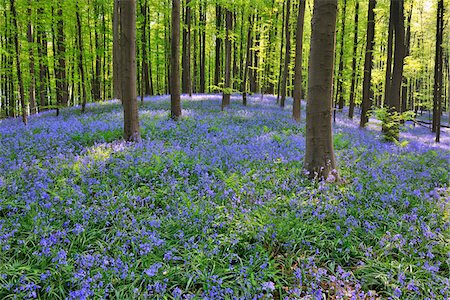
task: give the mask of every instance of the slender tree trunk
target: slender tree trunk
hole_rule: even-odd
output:
[[[121,96],[124,112],[124,140],[134,142],[140,141],[140,133],[138,111],[136,77],[137,70],[136,61],[136,5],[135,0],[128,0],[126,1],[120,1],[120,14],[121,36],[120,41],[121,65]]]
[[[222,111],[230,105],[230,101],[231,77],[231,62],[232,56],[231,49],[232,51],[231,38],[231,31],[233,30],[232,25],[233,27],[232,20],[233,16],[232,12],[226,9],[226,28],[225,51],[225,73],[224,88],[222,102]]]
[[[434,79],[433,116],[433,129],[436,134],[436,143],[440,142],[441,121],[442,107],[443,68],[443,51],[442,44],[443,40],[444,20],[444,5],[443,0],[439,0],[438,5],[437,13],[436,38],[435,62]]]
[[[202,7],[200,15],[201,30],[200,39],[201,48],[200,55],[200,93],[205,93],[206,89],[206,77],[205,79],[206,71],[206,31],[207,13],[206,15],[207,7],[207,3],[206,1],[202,1],[201,7]]]
[[[28,40],[29,54],[30,64],[29,62],[30,74],[29,96],[30,106],[30,113],[35,115],[38,111],[38,108],[36,104],[35,93],[36,80],[35,77],[34,51],[34,37],[32,20],[31,15],[32,17],[31,1],[28,1],[28,13],[29,19],[27,35]]]
[[[372,105],[371,96],[371,80],[372,76],[373,56],[374,43],[375,29],[375,12],[376,0],[369,0],[368,11],[368,17],[367,34],[366,47],[364,68],[363,91],[362,108],[361,112],[360,127],[364,127],[368,121],[368,112]]]
[[[401,111],[400,110],[401,82],[402,80],[405,51],[405,42],[404,21],[403,6],[404,0],[391,0],[394,5],[394,26],[395,38],[394,61],[394,65],[392,75],[391,90],[389,94],[391,99],[390,103],[390,107],[397,112]]]
[[[57,16],[57,20],[56,25],[57,29],[56,50],[57,63],[56,70],[57,92],[58,106],[68,106],[68,87],[66,73],[66,57],[65,59],[66,51],[64,29],[63,11],[62,8],[62,1],[58,1]]]
[[[183,47],[182,64],[183,68],[182,75],[182,92],[186,94],[192,95],[192,90],[191,67],[191,10],[190,4],[191,0],[186,0],[185,17],[185,25],[183,29]]]
[[[251,63],[251,47],[253,42],[252,37],[252,31],[253,27],[254,15],[249,16],[249,26],[248,30],[247,39],[246,60],[244,69],[242,86],[243,96],[243,105],[247,107],[247,80],[249,72],[249,68]]]
[[[352,59],[352,77],[350,93],[349,108],[349,112],[348,117],[352,120],[354,115],[355,101],[355,92],[357,76],[358,71],[357,64],[357,59],[358,39],[358,35],[359,13],[359,1],[356,1],[355,11],[354,34],[353,52]]]
[[[308,95],[306,123],[306,143],[305,168],[308,172],[310,178],[325,179],[337,179],[338,175],[336,170],[335,158],[333,146],[332,125],[332,108],[334,61],[337,5],[337,0],[314,0],[314,7],[312,21],[312,30],[310,48]]]
[[[296,48],[295,67],[294,88],[293,117],[296,122],[300,122],[301,118],[301,108],[302,86],[302,74],[303,66],[302,68],[303,52],[303,34],[304,20],[306,0],[300,0],[299,10],[297,19],[296,32]]]
[[[180,77],[180,64],[179,60],[180,54],[180,19],[181,7],[180,0],[172,0],[172,26],[171,49],[171,75],[170,79],[171,83],[171,118],[174,120],[178,120],[181,116],[182,113],[181,108],[181,103],[180,94],[181,90]]]
[[[15,4],[15,0],[10,0],[11,9],[13,26],[14,30],[14,41],[16,53],[15,52],[16,62],[17,74],[19,85],[20,102],[21,106],[22,114],[22,120],[25,125],[27,125],[27,110],[25,101],[25,97],[24,86],[21,72],[20,55],[20,47],[18,35],[19,34],[19,30],[17,22],[17,14]]]
[[[394,9],[392,2],[393,3],[391,0],[390,11],[388,35],[387,50],[386,68],[385,75],[385,84],[384,101],[384,105],[389,107],[391,102],[390,96],[392,77],[392,66],[393,46],[394,24],[393,25],[394,17]]]
[[[406,57],[410,56],[410,52],[411,30],[411,23],[413,8],[413,2],[412,0],[410,7],[410,9],[407,20],[407,25],[405,41],[405,57]],[[405,112],[407,110],[408,88],[408,79],[404,76],[403,75],[402,82],[402,89],[401,98],[402,96],[401,105],[401,112]]]
[[[285,30],[284,28],[285,34],[285,44],[286,42],[284,68],[283,77],[281,85],[281,94],[280,105],[283,109],[285,107],[285,103],[287,91],[287,81],[289,76],[290,54],[290,28],[289,24],[290,18],[290,11],[291,1],[287,0],[286,5],[286,11]]]
[[[216,34],[215,55],[215,70],[214,85],[218,87],[221,81],[221,67],[222,45],[222,40],[221,36],[222,28],[222,9],[221,7],[218,3],[216,6]]]
[[[84,113],[86,109],[87,96],[86,87],[85,75],[84,70],[83,49],[82,27],[82,25],[79,6],[78,0],[77,0],[76,5],[76,13],[77,25],[78,43],[79,57],[78,55],[79,61],[79,68],[81,79],[82,94],[79,95],[82,99],[82,107],[81,112]]]
[[[142,30],[141,42],[142,44],[142,54],[141,87],[141,91],[142,95],[141,100],[143,103],[144,98],[143,96],[151,94],[151,85],[149,75],[149,68],[147,50],[148,47],[147,42],[147,20],[148,18],[147,13],[148,9],[147,4],[147,0],[144,0],[141,6],[141,13],[144,19]]]
[[[337,81],[337,88],[336,99],[338,103],[338,107],[341,112],[344,107],[345,103],[343,89],[343,80],[344,60],[345,34],[346,26],[345,28],[346,14],[347,0],[344,0],[343,5],[343,12],[341,22],[341,33],[340,46],[339,61],[339,65]]]
[[[281,84],[283,76],[283,58],[284,40],[285,32],[286,12],[285,6],[283,3],[282,14],[283,18],[282,19],[282,24],[281,28],[282,28],[280,48],[280,53],[279,70],[278,77],[277,96],[277,103],[280,103],[281,91]]]
[[[112,96],[116,99],[121,99],[121,75],[122,73],[120,69],[121,65],[121,54],[120,50],[121,46],[120,36],[121,38],[120,29],[120,0],[114,0],[113,24],[113,84],[114,96]]]

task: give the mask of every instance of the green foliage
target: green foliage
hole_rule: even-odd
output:
[[[414,116],[414,112],[408,111],[403,113],[399,113],[390,109],[385,107],[381,107],[376,109],[373,111],[376,117],[382,122],[382,126],[383,136],[385,141],[390,142],[399,143],[399,136],[400,128],[401,124],[407,121],[412,120]]]

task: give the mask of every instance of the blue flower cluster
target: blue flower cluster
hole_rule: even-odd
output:
[[[379,125],[374,121],[370,130],[360,130],[357,123],[339,115],[334,129],[336,154],[343,182],[337,184],[310,182],[301,168],[305,150],[304,127],[290,120],[290,112],[276,107],[274,96],[250,96],[248,108],[237,104],[239,96],[232,96],[233,105],[228,111],[220,112],[220,95],[198,95],[183,99],[183,118],[178,122],[171,121],[168,115],[169,96],[148,98],[140,108],[143,142],[132,145],[121,140],[122,111],[118,102],[89,105],[87,113],[81,115],[74,109],[64,110],[59,118],[48,112],[31,117],[27,128],[14,119],[0,120],[0,298],[35,299],[358,299],[398,298],[445,299],[450,298],[450,142],[450,133],[444,130],[441,145],[432,144],[433,137],[422,128],[407,127],[401,135],[408,142],[397,145],[380,142]]]

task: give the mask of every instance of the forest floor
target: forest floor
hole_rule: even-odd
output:
[[[290,106],[283,110],[276,106],[274,97],[250,97],[250,106],[243,107],[238,96],[232,98],[232,107],[225,112],[220,112],[220,95],[200,95],[183,99],[183,119],[176,123],[168,119],[169,96],[147,98],[140,110],[143,141],[137,145],[122,142],[122,110],[117,100],[88,106],[88,112],[81,115],[77,109],[63,110],[59,118],[50,112],[31,117],[27,127],[12,119],[0,121],[0,298],[79,299],[308,299],[338,299],[356,297],[353,299],[448,299],[450,295],[450,133],[446,128],[442,134],[442,144],[435,144],[433,135],[424,127],[407,125],[401,134],[404,141],[398,145],[382,142],[377,122],[373,121],[368,130],[359,129],[358,122],[338,113],[334,136],[337,160],[344,184],[310,182],[301,170],[305,150],[304,121],[299,125],[291,120]]]

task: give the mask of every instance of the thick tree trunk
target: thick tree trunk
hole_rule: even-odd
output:
[[[360,127],[364,127],[368,121],[368,112],[372,105],[371,96],[371,80],[372,76],[373,56],[374,43],[375,29],[375,14],[374,10],[376,5],[376,0],[369,0],[368,11],[368,17],[367,34],[366,47],[364,69],[363,90],[363,94],[361,114],[360,123]]]
[[[82,94],[79,95],[82,99],[82,107],[81,112],[84,113],[86,109],[87,96],[86,89],[85,75],[84,70],[83,49],[82,29],[82,25],[79,6],[77,0],[76,5],[76,13],[77,25],[78,43],[79,57],[78,55],[79,61],[79,67],[81,79]]]
[[[120,1],[120,14],[121,36],[120,41],[121,65],[121,99],[123,104],[124,114],[124,139],[128,141],[135,142],[140,141],[140,133],[138,111],[136,78],[136,72],[137,68],[136,63],[136,5],[135,0],[129,0],[127,1]]]
[[[334,64],[337,0],[314,0],[314,7],[312,21],[312,30],[310,48],[308,95],[306,123],[306,143],[305,166],[310,178],[323,179],[338,179],[337,176],[333,145],[332,126],[332,99]]]
[[[233,30],[232,25],[233,27],[232,20],[233,16],[232,12],[226,9],[226,28],[225,51],[225,75],[223,95],[222,102],[222,110],[223,110],[230,105],[230,101],[231,77],[231,62],[232,56],[231,49],[232,51],[231,38],[231,31]]]
[[[282,81],[281,86],[281,94],[280,105],[283,109],[285,107],[285,103],[287,91],[287,83],[289,75],[290,55],[290,28],[289,24],[290,18],[290,11],[291,1],[287,0],[286,7],[286,18],[284,26],[285,26],[285,41],[286,45],[285,50],[285,54],[284,69]]]
[[[355,11],[354,34],[353,52],[352,63],[352,77],[350,93],[349,106],[349,112],[348,117],[352,120],[354,115],[355,101],[355,92],[357,76],[358,71],[357,64],[357,59],[358,39],[358,35],[359,13],[359,1],[356,1]]]
[[[399,112],[400,110],[400,106],[401,86],[403,71],[405,52],[405,46],[404,17],[403,8],[404,0],[391,0],[394,7],[394,24],[395,40],[394,59],[394,63],[392,75],[391,90],[389,94],[391,99],[390,106],[394,111]]]
[[[300,0],[299,10],[297,19],[296,32],[296,50],[295,65],[294,90],[293,95],[294,100],[293,105],[293,118],[296,122],[300,122],[301,118],[301,108],[302,86],[302,76],[303,44],[303,32],[304,22],[305,8],[306,0]]]
[[[192,91],[191,66],[190,62],[191,60],[191,9],[190,4],[191,0],[186,0],[185,17],[185,25],[183,29],[183,44],[182,67],[182,93],[192,95]]]
[[[170,79],[171,93],[171,118],[174,120],[178,120],[181,116],[182,113],[181,108],[181,100],[180,94],[181,90],[180,81],[180,64],[179,60],[180,54],[180,19],[181,7],[180,0],[172,0],[172,22],[171,51],[171,74]]]

